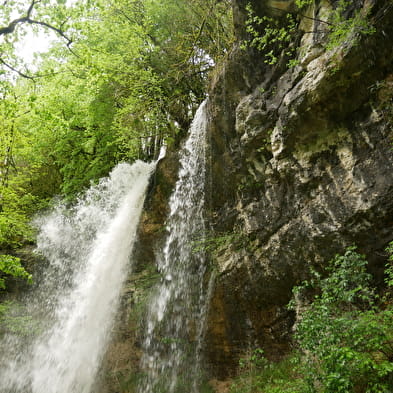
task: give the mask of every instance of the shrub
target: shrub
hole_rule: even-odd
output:
[[[30,283],[32,282],[32,276],[24,268],[21,264],[19,258],[9,255],[0,255],[0,273],[4,273],[13,277],[19,277],[25,279]],[[5,289],[5,279],[0,276],[0,289]]]
[[[357,253],[352,246],[341,256],[337,255],[330,263],[328,270],[329,275],[325,278],[315,273],[313,283],[318,293],[309,307],[301,316],[295,337],[304,356],[304,364],[303,371],[309,392],[340,393],[356,391],[366,393],[391,391],[393,375],[393,310],[390,306],[382,310],[377,307],[379,300],[370,286],[371,275],[366,271],[367,262],[364,256]],[[310,286],[308,282],[294,290],[298,291]]]

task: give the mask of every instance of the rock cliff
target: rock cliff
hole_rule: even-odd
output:
[[[298,15],[300,35],[296,66],[289,68],[282,63],[266,65],[261,53],[253,49],[241,50],[239,42],[248,36],[243,27],[246,19],[245,2],[235,1],[234,14],[238,42],[215,76],[210,89],[211,139],[211,221],[216,234],[232,234],[227,246],[222,246],[215,252],[214,262],[219,273],[210,308],[206,347],[209,361],[216,377],[224,378],[235,371],[239,359],[249,348],[262,347],[270,358],[278,358],[289,349],[291,328],[296,317],[285,308],[291,296],[291,288],[307,277],[310,265],[319,270],[337,253],[354,244],[367,255],[377,279],[385,260],[384,249],[393,236],[393,202],[392,107],[393,85],[391,41],[393,37],[393,9],[387,2],[364,1],[352,6],[377,30],[371,34],[353,34],[327,49],[328,34],[323,21],[334,10],[335,2],[321,1]],[[259,14],[267,13],[271,2],[253,1],[251,6]],[[289,1],[280,1],[280,7],[287,10],[294,5]]]

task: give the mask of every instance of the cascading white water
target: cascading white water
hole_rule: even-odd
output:
[[[138,161],[132,165],[121,163],[112,171],[109,177],[90,189],[71,211],[60,205],[50,215],[39,220],[38,249],[49,261],[44,284],[38,288],[33,298],[29,299],[30,305],[44,322],[43,331],[28,347],[26,343],[18,343],[16,337],[7,336],[1,344],[5,350],[0,356],[0,393],[91,393],[98,368],[107,344],[119,300],[121,288],[126,275],[149,179],[155,165]]]
[[[206,279],[206,260],[204,251],[194,249],[195,241],[203,239],[205,229],[204,212],[205,208],[206,134],[207,122],[206,103],[203,103],[198,110],[191,127],[189,136],[181,152],[179,177],[174,191],[170,199],[170,213],[167,225],[168,236],[161,255],[158,259],[158,268],[162,277],[150,304],[147,319],[147,330],[144,342],[144,352],[141,363],[141,368],[146,375],[139,385],[139,393],[163,392],[167,393],[182,392],[198,392],[199,360],[200,342],[203,337],[204,320],[206,313],[206,300],[209,284]]]

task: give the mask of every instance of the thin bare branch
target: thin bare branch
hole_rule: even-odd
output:
[[[70,46],[73,42],[61,29],[57,28],[54,26],[42,21],[38,21],[28,18],[27,17],[26,22],[30,24],[34,24],[38,25],[43,26],[55,32],[67,41],[67,46]]]
[[[28,8],[25,16],[15,19],[8,24],[7,26],[0,28],[0,36],[3,35],[12,34],[15,30],[18,24],[26,23],[29,24],[33,24],[45,27],[53,31],[58,35],[66,40],[66,45],[72,54],[77,55],[71,48],[73,40],[64,33],[63,27],[67,21],[67,19],[62,23],[60,28],[54,26],[50,24],[43,21],[39,21],[31,18],[32,13],[36,4],[40,3],[41,0],[33,0],[30,4]]]
[[[31,15],[35,5],[40,2],[38,1],[40,0],[33,0],[30,5],[27,12],[27,16],[29,19]]]
[[[29,79],[34,81],[35,79],[36,78],[23,72],[19,70],[7,63],[2,59],[0,57],[0,63],[2,64],[6,67],[12,71],[16,73],[20,76],[24,78]]]
[[[21,71],[8,63],[1,58],[0,59],[0,64],[2,64],[6,67],[13,72],[26,79],[32,80],[34,83],[37,79],[49,77],[56,75],[70,72],[71,74],[70,70],[66,70],[47,73],[42,73],[31,75],[25,72]]]

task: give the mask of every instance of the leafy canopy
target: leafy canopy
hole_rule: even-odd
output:
[[[118,0],[114,1],[92,0],[69,1],[61,0],[10,0],[3,3],[0,18],[0,248],[10,251],[34,240],[34,232],[29,224],[34,214],[49,204],[52,197],[59,194],[72,201],[82,190],[103,176],[119,161],[132,161],[138,158],[149,160],[157,156],[161,146],[170,143],[187,130],[197,106],[204,99],[209,71],[220,58],[226,54],[232,39],[231,5],[229,0]],[[52,32],[50,50],[39,57],[32,67],[17,56],[16,46],[34,32]],[[1,264],[0,269],[6,273],[7,267]]]

